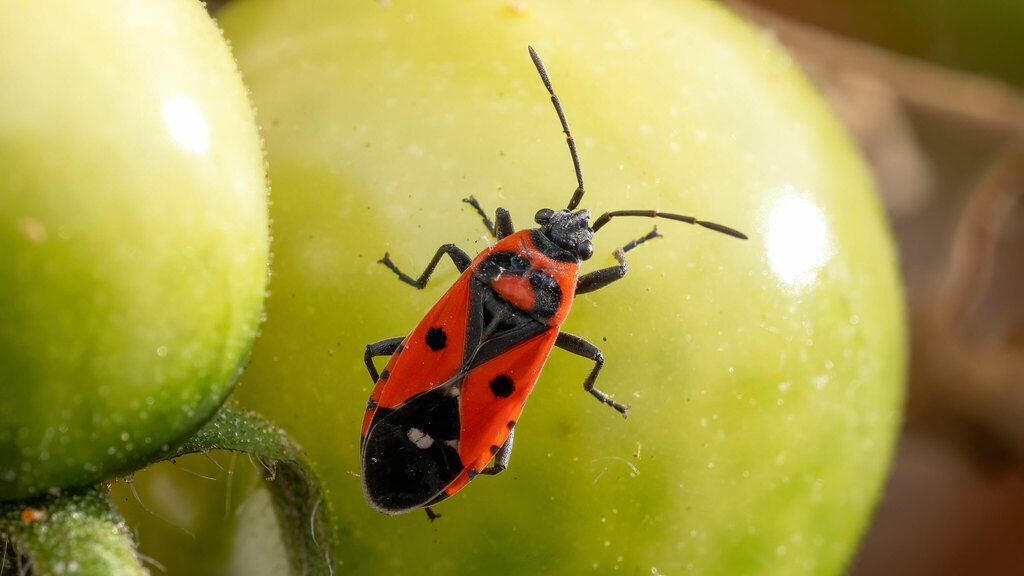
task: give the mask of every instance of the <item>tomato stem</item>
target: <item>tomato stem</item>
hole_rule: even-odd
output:
[[[108,575],[131,576],[148,574],[141,561],[154,562],[137,552],[130,530],[112,505],[109,493],[109,484],[105,482],[95,486],[67,489],[25,500],[0,502],[0,574],[22,574],[26,564],[34,576],[70,573],[92,576]],[[199,431],[162,457],[167,460],[188,454],[224,450],[247,453],[261,463],[267,471],[265,478],[282,531],[282,536],[293,574],[332,575],[335,538],[329,502],[311,465],[304,457],[302,449],[282,430],[255,413],[241,409],[229,403],[221,408]]]
[[[107,486],[103,485],[63,491],[55,495],[47,495],[26,500],[0,503],[0,572],[7,574],[20,574],[26,563],[31,569],[31,573],[38,576],[63,573],[94,574],[106,574],[124,576],[144,575],[148,573],[140,564],[130,530],[121,517],[112,507]]]
[[[303,450],[281,429],[275,426],[256,413],[242,409],[228,402],[196,433],[165,457],[169,459],[193,453],[207,453],[212,450],[224,450],[248,453],[266,468],[265,478],[282,531],[282,535],[293,573],[305,575],[333,575],[333,558],[335,535],[331,519],[333,515],[318,478],[310,462],[304,458]]]

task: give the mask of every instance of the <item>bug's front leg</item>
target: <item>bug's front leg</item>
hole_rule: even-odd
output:
[[[602,269],[580,276],[577,280],[576,294],[581,294],[596,291],[624,277],[630,268],[625,258],[626,253],[647,241],[661,236],[655,227],[650,233],[620,248],[616,249],[613,254],[620,265]]]
[[[482,219],[488,233],[500,240],[514,233],[515,229],[511,219],[510,213],[505,209],[499,207],[496,211],[496,221],[492,222],[485,211],[475,197],[471,196],[462,200],[469,204],[475,209]]]
[[[578,336],[562,332],[556,337],[555,346],[570,352],[595,361],[595,365],[584,383],[584,389],[603,403],[613,408],[626,417],[630,406],[615,402],[604,393],[594,387],[596,379],[604,363],[604,356],[598,347]]]
[[[396,265],[390,260],[389,253],[385,253],[384,257],[378,262],[384,265],[397,274],[400,280],[418,289],[423,289],[435,269],[439,263],[443,255],[447,254],[451,259],[460,273],[465,271],[472,264],[472,259],[469,255],[454,244],[445,244],[439,248],[419,278],[415,279],[407,275],[398,269]]]
[[[385,356],[389,356],[393,354],[397,351],[405,337],[396,337],[387,339],[367,345],[364,356],[364,360],[370,375],[374,383],[380,378],[372,360],[374,357]]]
[[[510,432],[504,444],[494,452],[494,461],[493,465],[486,467],[479,474],[497,475],[507,469],[513,444],[514,436],[514,430]]]

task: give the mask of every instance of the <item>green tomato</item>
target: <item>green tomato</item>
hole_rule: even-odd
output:
[[[0,499],[18,498],[66,486],[93,482],[134,468],[199,426],[226,397],[252,345],[262,308],[268,250],[265,174],[259,137],[247,95],[225,41],[201,6],[193,1],[7,2],[0,20],[0,261]]]
[[[772,40],[710,2],[647,0],[625,6],[611,1],[530,3],[525,8],[503,2],[365,3],[251,1],[230,5],[220,16],[260,113],[275,189],[275,271],[266,324],[240,391],[241,400],[289,429],[320,467],[339,515],[341,544],[335,555],[349,573],[490,574],[496,565],[506,574],[613,572],[636,574],[836,574],[846,565],[879,495],[898,425],[904,373],[904,320],[893,248],[869,175],[850,141],[814,90]],[[555,350],[518,424],[510,470],[497,477],[482,477],[436,508],[444,519],[429,525],[420,513],[391,518],[371,510],[362,499],[359,475],[359,426],[372,385],[362,361],[364,344],[406,334],[457,276],[447,259],[420,293],[376,262],[387,251],[403,270],[417,276],[440,244],[454,241],[473,254],[486,246],[479,217],[459,200],[473,194],[490,210],[505,206],[519,227],[529,227],[538,208],[564,208],[576,184],[564,137],[526,48],[530,43],[543,55],[577,140],[588,190],[581,206],[594,211],[653,208],[690,214],[735,227],[751,236],[747,242],[681,223],[656,222],[664,237],[630,252],[630,275],[600,292],[579,297],[564,329],[599,344],[607,361],[596,385],[633,408],[626,421],[581,389],[592,362]],[[612,249],[646,233],[654,221],[624,218],[602,228],[584,272],[614,264]]]

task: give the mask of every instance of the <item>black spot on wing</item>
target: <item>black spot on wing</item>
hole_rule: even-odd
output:
[[[458,397],[447,394],[449,386],[461,385],[460,381],[418,395],[396,409],[388,411],[383,417],[376,417],[385,409],[380,408],[363,443],[361,459],[364,490],[370,503],[381,511],[395,513],[430,504],[437,499],[439,493],[459,475],[464,467],[456,450],[446,441],[458,440],[460,432],[459,408]]]
[[[507,398],[514,392],[515,388],[513,380],[506,375],[499,375],[490,382],[490,388],[495,397]]]
[[[434,351],[438,351],[444,348],[447,343],[447,335],[442,327],[431,327],[426,331],[425,340],[429,348]]]

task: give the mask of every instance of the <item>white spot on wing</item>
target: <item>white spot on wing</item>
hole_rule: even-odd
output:
[[[409,428],[407,431],[407,438],[420,449],[428,449],[433,445],[434,439],[430,436],[426,434],[421,430],[416,428]]]

